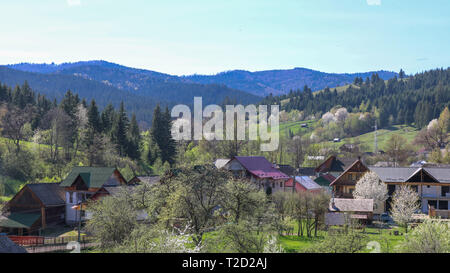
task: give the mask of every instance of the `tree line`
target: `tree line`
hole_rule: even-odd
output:
[[[450,68],[431,70],[406,78],[404,72],[399,74],[400,78],[395,77],[386,82],[374,73],[371,78],[359,78],[343,92],[339,92],[335,89],[327,88],[320,92],[313,93],[307,85],[301,90],[291,90],[289,94],[278,96],[268,96],[260,103],[265,104],[280,104],[285,111],[297,110],[303,111],[305,116],[322,114],[339,105],[346,108],[351,112],[366,111],[378,112],[378,123],[381,128],[386,127],[391,124],[414,124],[418,128],[423,128],[433,119],[437,118],[444,108],[450,106]],[[281,103],[284,99],[289,101]]]

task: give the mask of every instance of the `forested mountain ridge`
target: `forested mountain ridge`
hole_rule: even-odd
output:
[[[385,81],[376,74],[365,80],[358,78],[354,81],[358,87],[349,86],[346,91],[338,92],[334,89],[327,88],[319,93],[313,93],[309,87],[305,86],[303,90],[291,91],[288,95],[266,97],[261,103],[265,104],[280,104],[285,111],[297,110],[302,111],[304,116],[314,115],[319,116],[338,106],[347,108],[349,112],[373,112],[377,116],[379,127],[385,127],[394,124],[414,124],[418,128],[423,128],[433,119],[437,118],[444,108],[450,106],[450,68],[446,69],[438,69],[420,73],[406,79],[395,78]]]
[[[181,77],[153,71],[128,67],[104,61],[84,61],[86,62],[64,63],[59,65],[51,64],[35,64],[25,63],[10,65],[6,67],[24,71],[49,74],[53,73],[64,74],[72,74],[101,81],[105,81],[114,85],[118,88],[131,88],[135,90],[150,90],[152,87],[159,88],[153,84],[172,83],[176,83],[180,84],[184,83],[226,86],[230,88],[239,90],[263,97],[270,94],[277,95],[285,94],[294,89],[307,85],[314,91],[330,87],[340,86],[353,82],[354,78],[359,77],[369,77],[376,72],[383,79],[387,80],[397,75],[395,72],[383,71],[377,71],[362,73],[345,73],[339,74],[322,72],[304,68],[298,68],[282,70],[272,70],[251,72],[243,70],[236,70],[219,73],[215,75],[190,75]]]
[[[395,77],[398,73],[386,71],[376,71],[364,73],[348,73],[342,74],[326,73],[304,68],[296,68],[285,70],[272,70],[252,72],[241,70],[237,70],[225,72],[210,76],[204,75],[199,75],[185,76],[184,78],[194,82],[207,84],[216,83],[224,84],[230,87],[249,92],[256,95],[265,96],[270,94],[277,95],[287,94],[290,90],[294,90],[307,85],[314,91],[320,90],[329,87],[334,87],[348,84],[353,82],[356,77],[361,77],[365,78],[377,73],[382,79],[387,80]]]
[[[0,82],[12,86],[21,85],[26,81],[36,91],[51,99],[61,100],[68,89],[88,100],[95,99],[101,110],[110,103],[117,108],[122,100],[127,111],[136,113],[138,121],[145,126],[150,124],[154,108],[158,103],[169,107],[178,104],[192,105],[194,96],[203,97],[203,104],[221,104],[225,101],[231,101],[244,104],[255,103],[262,99],[254,95],[220,85],[207,85],[191,83],[184,83],[161,74],[147,71],[136,72],[136,70],[108,63],[102,62],[101,66],[92,64],[75,66],[71,65],[63,70],[57,69],[51,65],[38,65],[39,69],[31,65],[36,69],[31,69],[29,65],[22,64],[27,70],[42,71],[46,73],[27,72],[0,66]]]

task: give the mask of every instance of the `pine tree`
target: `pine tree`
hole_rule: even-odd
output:
[[[88,110],[88,126],[92,128],[96,132],[100,133],[102,131],[101,124],[100,116],[95,100],[92,100]]]
[[[139,128],[135,114],[133,114],[132,117],[129,130],[128,148],[128,152],[127,153],[130,158],[135,159],[139,159],[140,155],[140,151],[139,147],[141,139]]]
[[[125,110],[124,107],[123,100],[120,105],[120,109],[115,118],[112,130],[112,142],[117,145],[117,148],[120,156],[125,156],[128,146],[127,132],[129,127],[129,121]]]
[[[164,162],[169,162],[167,163],[172,164],[175,162],[176,150],[175,142],[172,137],[171,132],[171,124],[172,126],[171,117],[169,111],[167,107],[165,113],[162,113],[161,109],[158,104],[154,111],[151,133],[152,141],[157,145],[160,159]]]

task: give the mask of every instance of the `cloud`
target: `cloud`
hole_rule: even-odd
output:
[[[82,5],[81,4],[81,0],[67,0],[67,3],[69,7],[76,6]]]
[[[367,4],[371,6],[380,6],[381,4],[381,0],[366,0]]]

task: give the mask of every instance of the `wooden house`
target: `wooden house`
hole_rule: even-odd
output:
[[[64,222],[65,204],[65,197],[64,192],[57,183],[39,183],[37,184],[27,184],[8,202],[6,207],[7,213],[0,221],[0,229],[9,234],[23,235],[38,234],[40,230],[47,228],[49,226],[60,224]]]
[[[98,192],[106,187],[110,188],[117,187],[124,185],[127,185],[127,181],[123,177],[121,173],[115,168],[103,167],[74,167],[73,169],[66,178],[59,186],[64,190],[66,203],[65,206],[65,220],[67,224],[77,224],[80,218],[79,212],[83,217],[83,212],[76,209],[76,206],[90,199]]]
[[[353,192],[355,188],[357,182],[365,173],[369,171],[369,168],[365,166],[359,158],[355,161],[342,172],[330,185],[332,189],[335,198],[353,198]]]
[[[314,169],[315,172],[317,177],[318,177],[325,174],[330,174],[336,177],[343,173],[346,169],[354,163],[357,159],[353,158],[338,158],[337,156],[333,155],[328,158],[324,161],[318,166]]]

